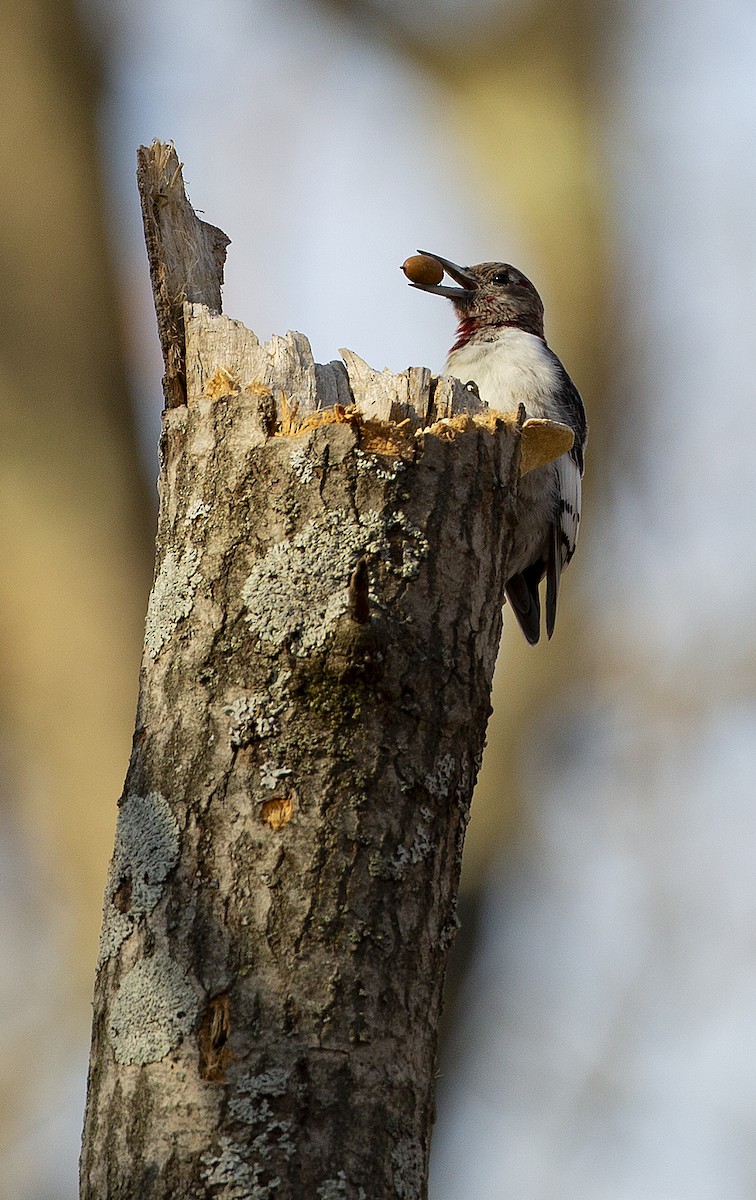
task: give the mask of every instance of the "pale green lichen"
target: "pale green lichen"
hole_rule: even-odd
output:
[[[290,1073],[284,1068],[273,1068],[257,1075],[247,1074],[239,1079],[236,1094],[229,1100],[228,1111],[232,1119],[259,1130],[249,1144],[249,1157],[262,1161],[268,1158],[274,1150],[290,1158],[295,1154],[295,1145],[291,1137],[292,1125],[290,1121],[277,1119],[267,1097],[277,1097],[286,1093]]]
[[[104,916],[100,939],[100,963],[116,951],[140,919],[152,911],[160,898],[164,881],[178,860],[180,848],[178,823],[165,797],[160,792],[150,792],[145,797],[130,793],[119,809],[114,851],[109,870],[105,893]]]
[[[404,513],[398,512],[390,522],[390,526],[398,526],[404,534],[406,539],[403,545],[402,565],[400,571],[402,578],[415,578],[419,572],[421,560],[427,556],[430,544],[420,530],[409,522]]]
[[[419,1200],[422,1193],[424,1170],[424,1158],[421,1144],[417,1138],[405,1137],[400,1139],[396,1146],[391,1153],[391,1159],[394,1170],[393,1175],[394,1191],[399,1200]]]
[[[229,1110],[236,1118],[248,1123],[256,1123],[262,1120],[267,1120],[272,1114],[265,1097],[277,1097],[286,1093],[290,1071],[283,1068],[273,1068],[257,1075],[248,1074],[240,1078],[237,1085],[237,1094],[229,1103]]]
[[[194,547],[188,546],[179,557],[174,550],[168,550],[153,585],[149,600],[145,630],[145,646],[152,659],[156,658],[172,634],[180,620],[188,616],[192,608],[195,590],[203,578],[197,569],[200,559],[200,552]]]
[[[430,856],[433,850],[433,844],[431,840],[429,832],[426,826],[421,824],[417,828],[408,852],[409,856],[409,861],[413,864],[417,864],[423,861]]]
[[[121,980],[110,1015],[109,1033],[115,1059],[122,1064],[143,1064],[161,1061],[191,1030],[198,1012],[198,1000],[189,978],[182,968],[166,954],[158,953],[140,962]]]
[[[202,1182],[213,1188],[214,1200],[270,1200],[280,1185],[280,1179],[276,1177],[263,1184],[260,1179],[262,1168],[259,1163],[247,1161],[252,1151],[249,1147],[237,1144],[231,1138],[224,1136],[220,1138],[219,1154],[208,1152],[201,1156],[202,1169]]]
[[[441,756],[436,763],[433,771],[426,776],[424,780],[425,787],[433,795],[443,798],[448,797],[456,766],[456,759],[448,753]]]
[[[263,695],[252,694],[240,697],[224,707],[223,712],[231,718],[229,734],[231,748],[238,749],[249,745],[254,742],[274,735],[279,730],[276,718],[284,705],[273,706],[268,698]]]
[[[372,861],[369,867],[370,873],[380,877],[397,879],[402,878],[409,866],[418,864],[426,859],[432,854],[434,847],[428,828],[421,823],[416,830],[412,842],[409,847],[400,845],[391,859],[385,862],[383,870],[372,870]]]
[[[286,1157],[291,1158],[296,1150],[291,1137],[292,1122],[276,1119],[268,1100],[254,1101],[250,1097],[238,1096],[229,1104],[229,1112],[236,1120],[252,1126],[260,1125],[264,1126],[248,1145],[252,1157],[259,1160],[267,1159],[274,1149],[283,1152]]]
[[[373,477],[386,481],[393,481],[400,472],[405,470],[407,466],[407,461],[399,457],[393,460],[389,459],[384,459],[376,455],[368,454],[357,448],[354,452],[354,459],[357,470],[362,473],[369,474]]]
[[[366,1194],[362,1186],[355,1192],[351,1189],[344,1171],[339,1171],[337,1177],[328,1179],[317,1189],[317,1197],[321,1200],[347,1200],[352,1197],[356,1200],[366,1200]]]
[[[428,552],[427,540],[399,513],[387,519],[373,510],[356,519],[350,511],[327,511],[311,521],[293,538],[274,545],[253,567],[242,588],[242,599],[246,608],[246,620],[259,639],[279,646],[288,640],[297,654],[304,655],[323,645],[332,626],[348,611],[348,581],[358,560],[363,556],[378,557],[391,563],[390,532],[397,528],[403,533],[401,566],[391,567],[402,577],[409,578],[417,574],[421,558]]]
[[[263,1128],[251,1142],[250,1148],[256,1158],[267,1159],[274,1148],[290,1158],[295,1154],[295,1146],[291,1136],[292,1122],[276,1119],[267,1100],[264,1100],[249,1110],[249,1115],[243,1118],[249,1125],[262,1124]]]
[[[377,553],[383,548],[383,531],[380,516],[376,512],[358,520],[344,512],[328,512],[311,521],[293,540],[277,543],[254,566],[242,589],[242,598],[247,609],[246,618],[252,630],[263,640],[279,644],[291,638],[301,654],[323,644],[330,626],[347,611],[349,576],[360,556],[369,552]]]
[[[267,761],[260,766],[260,782],[262,786],[270,790],[275,790],[279,785],[281,781],[292,774],[292,770],[288,768],[277,766],[271,761]]]
[[[307,447],[301,447],[292,451],[289,461],[292,473],[299,483],[304,485],[308,483],[313,479],[315,472],[315,464],[309,454]]]

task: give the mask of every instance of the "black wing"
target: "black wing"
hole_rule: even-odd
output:
[[[581,397],[560,362],[556,359],[561,383],[559,397],[562,420],[574,429],[575,439],[572,449],[557,460],[558,510],[549,529],[545,548],[538,560],[507,582],[506,593],[522,631],[530,644],[537,644],[540,634],[540,609],[539,584],[546,575],[546,632],[550,639],[554,631],[561,573],[573,556],[579,531],[584,450],[587,439],[587,422]]]

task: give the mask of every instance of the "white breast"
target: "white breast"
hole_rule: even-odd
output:
[[[559,387],[559,378],[555,366],[555,357],[539,337],[516,328],[504,328],[493,341],[469,343],[449,355],[444,371],[465,383],[475,381],[481,398],[493,409],[506,412],[517,411],[520,403],[524,404],[528,416],[560,419],[560,414],[553,398]]]

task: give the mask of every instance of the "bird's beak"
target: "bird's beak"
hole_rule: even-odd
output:
[[[445,272],[461,286],[457,288],[440,285],[436,285],[417,283],[410,283],[414,288],[455,300],[468,296],[479,287],[478,280],[464,268],[438,255],[426,251],[418,250],[418,254],[424,254],[437,260],[444,268]]]

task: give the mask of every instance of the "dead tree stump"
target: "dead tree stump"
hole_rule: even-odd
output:
[[[219,314],[225,235],[199,221],[187,203],[174,149],[158,143],[139,152],[139,176],[166,373],[156,571],[147,617],[136,728],[105,899],[81,1174],[81,1200],[156,1200],[160,1198],[418,1200],[426,1196],[437,1034],[447,953],[456,930],[455,903],[464,833],[483,744],[500,630],[513,502],[528,425],[491,414],[461,383],[412,368],[400,376],[376,372],[347,351],[342,363],[314,364],[307,339],[295,332],[262,345],[248,329]]]

